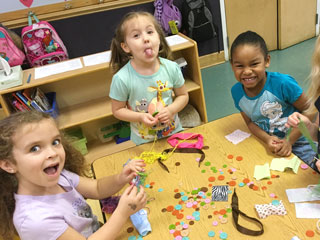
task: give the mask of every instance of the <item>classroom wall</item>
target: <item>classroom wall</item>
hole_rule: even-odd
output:
[[[138,10],[147,11],[153,14],[154,12],[154,8],[153,3],[147,3],[138,5],[89,14],[75,17],[67,18],[50,22],[59,34],[69,52],[70,58],[74,58],[100,52],[105,51],[110,49],[111,40],[116,26],[125,13],[131,11]],[[197,44],[200,56],[216,52],[223,50],[222,33],[219,0],[211,0],[211,9],[213,13],[214,20],[219,29],[219,46],[217,38],[203,42]],[[174,3],[180,9],[183,0],[175,0]],[[13,30],[19,34],[21,34],[22,27]]]

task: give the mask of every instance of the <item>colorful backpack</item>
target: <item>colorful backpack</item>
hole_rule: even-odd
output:
[[[154,4],[155,10],[154,15],[157,20],[163,29],[166,35],[173,33],[170,27],[169,22],[172,21],[175,23],[177,29],[180,29],[182,24],[182,19],[181,14],[178,8],[174,5],[173,4],[173,0],[155,0]]]
[[[5,28],[1,27],[0,28],[0,57],[1,57],[8,61],[8,62],[11,67],[19,65],[22,65],[25,59],[25,54],[17,47],[9,34]]]
[[[24,27],[22,30],[22,40],[28,61],[31,67],[42,66],[48,64],[62,61],[68,59],[68,55],[67,50],[62,41],[55,30],[48,22],[44,21],[39,21],[35,15],[35,14],[31,12],[28,17],[28,22],[29,26]],[[32,17],[35,19],[36,23],[32,25]]]

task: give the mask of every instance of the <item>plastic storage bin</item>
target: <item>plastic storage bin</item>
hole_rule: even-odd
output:
[[[48,99],[50,104],[51,104],[52,108],[44,112],[50,114],[53,118],[57,118],[59,114],[58,106],[56,100],[56,92],[49,92],[45,94]]]
[[[75,128],[77,129],[67,130],[66,132],[66,136],[68,140],[69,140],[73,147],[77,149],[82,155],[84,155],[88,153],[88,150],[86,145],[87,141],[86,137],[84,137],[82,132],[81,128]]]

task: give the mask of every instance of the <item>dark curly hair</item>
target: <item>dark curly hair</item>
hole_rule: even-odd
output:
[[[260,35],[255,32],[251,31],[247,31],[238,35],[231,45],[230,54],[230,59],[232,63],[232,57],[235,50],[238,46],[243,45],[247,45],[245,44],[256,46],[260,48],[263,55],[266,60],[268,56],[268,51],[267,46],[264,40]]]
[[[0,121],[0,161],[6,160],[15,163],[12,152],[14,144],[12,137],[21,127],[25,125],[39,122],[46,119],[52,119],[50,115],[36,111],[28,111],[24,112],[17,112]],[[12,240],[15,232],[13,221],[13,215],[15,208],[15,204],[14,193],[16,193],[18,188],[18,181],[15,175],[7,172],[0,168],[0,222],[1,220],[0,229],[0,236],[5,240]],[[65,164],[64,168],[81,176],[88,176],[87,169],[84,157],[67,141],[65,136],[61,133],[62,140],[61,141],[66,153]]]

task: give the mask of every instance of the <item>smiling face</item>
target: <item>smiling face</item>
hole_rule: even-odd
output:
[[[231,61],[233,71],[236,79],[243,85],[244,89],[248,96],[253,97],[259,94],[259,93],[263,88],[266,81],[266,69],[270,64],[270,54],[265,57],[259,46],[248,44],[238,45],[233,51],[232,56],[232,63]]]
[[[19,183],[18,190],[18,194],[37,195],[44,195],[52,193],[52,189],[57,189],[59,177],[65,162],[65,152],[61,142],[61,138],[60,133],[55,123],[52,119],[44,119],[37,123],[26,124],[21,126],[12,137],[13,145],[12,153],[15,163],[11,163]]]
[[[160,43],[160,37],[153,23],[152,19],[148,16],[140,16],[142,15],[132,18],[125,22],[123,28],[125,32],[125,42],[122,42],[121,45],[122,49],[127,53],[130,53],[133,57],[133,61],[138,65],[144,65],[148,64],[153,63],[157,60],[159,51]]]

